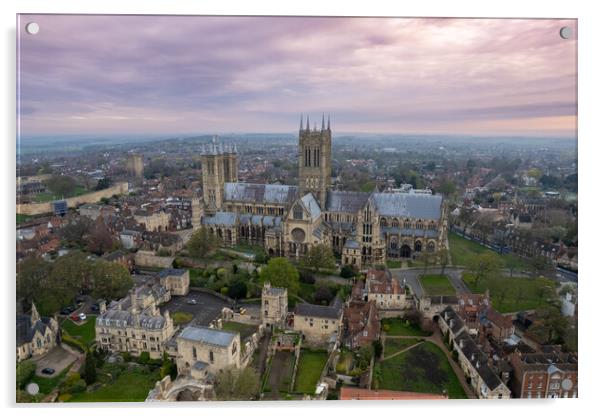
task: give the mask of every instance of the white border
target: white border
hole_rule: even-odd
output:
[[[464,402],[438,403],[392,403],[345,402],[263,404],[250,403],[177,406],[177,413],[241,413],[245,415],[285,413],[294,415],[319,412],[352,415],[370,412],[438,412],[446,415],[485,411],[491,415],[533,413],[562,414],[584,412],[595,409],[597,399],[601,357],[600,348],[600,326],[596,324],[601,290],[599,273],[594,273],[600,249],[594,233],[599,230],[599,186],[600,126],[599,79],[602,71],[599,42],[602,38],[602,21],[594,6],[596,2],[557,1],[529,2],[522,0],[485,1],[467,0],[412,1],[400,2],[374,0],[368,1],[334,1],[302,0],[293,2],[256,0],[252,1],[148,0],[96,0],[92,1],[70,0],[21,0],[16,3],[1,2],[3,31],[2,78],[4,98],[0,104],[4,130],[2,145],[5,160],[0,192],[6,199],[2,205],[4,238],[1,253],[5,272],[2,277],[5,286],[2,313],[4,336],[1,343],[2,383],[0,390],[3,405],[10,408],[9,413],[79,414],[104,415],[116,409],[91,405],[84,409],[72,406],[40,407],[14,406],[14,262],[15,112],[15,13],[205,14],[298,15],[495,17],[550,17],[579,19],[579,128],[581,135],[579,142],[580,204],[580,223],[588,225],[580,229],[580,262],[581,276],[579,313],[581,317],[580,370],[580,398],[576,400],[536,401],[529,402],[516,400],[505,403]],[[120,406],[151,415],[174,411],[170,406],[150,407]]]

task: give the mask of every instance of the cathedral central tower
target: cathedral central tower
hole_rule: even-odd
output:
[[[330,116],[326,126],[323,115],[320,130],[314,125],[313,131],[310,127],[309,115],[307,118],[306,127],[303,126],[303,115],[301,118],[299,134],[299,187],[301,196],[311,192],[324,210],[325,206],[327,192],[330,188],[331,174],[331,139]]]

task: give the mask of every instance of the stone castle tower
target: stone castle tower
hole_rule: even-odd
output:
[[[225,182],[238,182],[238,171],[237,150],[236,145],[223,145],[223,142],[218,144],[215,136],[213,142],[207,146],[202,146],[201,156],[202,174],[203,201],[207,211],[212,212],[218,211],[222,208],[224,187]]]
[[[301,119],[299,134],[299,187],[301,196],[311,192],[324,210],[327,192],[329,190],[331,178],[331,139],[330,116],[326,127],[323,114],[319,131],[315,125],[312,131],[310,125],[309,116],[307,117],[306,128],[303,127],[303,115]]]
[[[144,171],[143,159],[141,155],[137,154],[129,154],[126,160],[126,169],[129,175],[136,179],[142,179]]]

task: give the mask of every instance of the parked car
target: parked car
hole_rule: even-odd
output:
[[[100,308],[98,304],[95,304],[91,306],[91,310],[94,312],[99,312]]]
[[[83,321],[87,319],[87,316],[83,313],[81,313],[78,315],[79,319]]]
[[[78,322],[80,321],[80,319],[79,315],[74,313],[70,317],[73,321]]]
[[[66,315],[70,314],[71,313],[75,310],[75,307],[73,306],[67,306],[61,310],[61,314]]]
[[[51,375],[55,373],[55,370],[52,368],[45,368],[40,372],[44,373],[42,374]]]
[[[191,305],[195,305],[197,304],[197,300],[195,299],[189,299],[188,301],[187,299],[187,304]]]

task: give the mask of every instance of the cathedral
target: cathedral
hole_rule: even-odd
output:
[[[340,256],[342,265],[347,264],[359,269],[371,265],[384,263],[388,259],[414,258],[424,251],[434,252],[445,243],[446,227],[442,196],[413,193],[396,193],[335,191],[331,189],[331,145],[332,139],[330,121],[322,118],[321,128],[310,129],[309,116],[304,127],[302,116],[299,130],[298,151],[299,185],[261,184],[238,182],[237,147],[214,142],[203,148],[201,153],[203,197],[192,205],[197,226],[205,227],[222,240],[225,246],[232,246],[240,243],[262,245],[270,256],[283,256],[298,259],[304,256],[313,245],[324,244],[332,247],[334,253]]]

